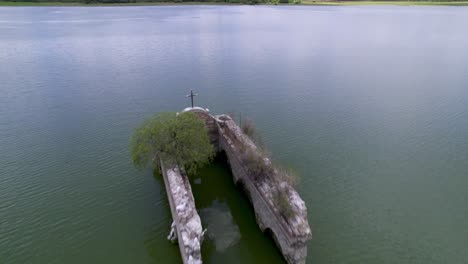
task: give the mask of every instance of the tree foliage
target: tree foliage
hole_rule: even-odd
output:
[[[150,118],[135,130],[131,140],[131,149],[132,159],[134,166],[140,169],[148,165],[150,161],[156,161],[161,158],[166,161],[174,162],[189,173],[194,173],[198,169],[210,161],[214,155],[214,151],[213,147],[210,143],[206,127],[202,120],[197,117],[195,113],[189,112],[185,112],[178,115],[174,113],[164,113],[158,114]]]

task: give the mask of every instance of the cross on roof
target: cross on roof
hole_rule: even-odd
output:
[[[191,88],[190,93],[189,95],[186,95],[186,97],[191,97],[191,105],[193,109],[194,105],[193,98],[199,94],[194,94],[192,89]]]

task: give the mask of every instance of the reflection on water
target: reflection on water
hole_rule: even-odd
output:
[[[235,244],[239,241],[241,236],[238,226],[234,222],[229,208],[226,203],[220,203],[215,200],[211,206],[207,208],[200,210],[200,216],[203,220],[205,224],[204,228],[207,228],[206,238],[213,240],[217,251],[224,252],[228,248]]]

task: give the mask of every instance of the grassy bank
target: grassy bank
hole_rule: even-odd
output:
[[[322,5],[345,6],[368,5],[392,5],[405,6],[426,5],[433,5],[456,6],[468,6],[468,1],[428,1],[320,1],[306,0],[302,0],[302,5]]]
[[[87,4],[83,2],[26,2],[0,1],[0,6],[157,6],[180,5],[240,5],[240,3],[216,2],[146,2],[124,3],[95,3]],[[348,6],[371,5],[392,5],[405,6],[428,5],[460,6],[468,6],[468,1],[402,1],[324,1],[302,0],[301,5],[311,5],[334,6]],[[268,3],[262,3],[259,5],[268,5]],[[290,5],[288,4],[279,4],[282,5]]]

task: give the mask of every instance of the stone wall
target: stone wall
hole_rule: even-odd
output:
[[[186,174],[176,166],[166,166],[167,162],[160,161],[161,170],[163,177],[171,211],[177,234],[178,241],[182,259],[184,264],[202,264],[201,253],[202,229],[200,218],[196,210],[195,203],[190,184]]]
[[[257,152],[255,144],[246,136],[242,132],[232,119],[226,116],[218,116],[219,134],[219,149],[224,151],[228,158],[235,181],[238,185],[242,185],[250,200],[254,208],[257,222],[261,230],[265,232],[270,232],[283,255],[288,263],[305,263],[307,255],[307,243],[312,237],[311,230],[307,218],[307,209],[304,203],[296,191],[285,182],[281,183],[282,187],[287,189],[289,204],[294,210],[294,215],[287,219],[282,215],[273,201],[273,193],[276,187],[277,182],[273,180],[274,175],[267,176],[263,181],[258,182],[250,175],[247,167],[242,158],[242,152],[249,148]],[[271,166],[270,160],[266,159],[264,161]]]
[[[312,237],[311,230],[307,218],[307,209],[303,201],[295,189],[286,182],[279,182],[275,179],[277,171],[272,169],[272,175],[268,175],[261,181],[256,181],[252,175],[250,175],[249,170],[242,158],[242,154],[247,150],[251,150],[260,155],[256,146],[247,136],[243,134],[238,125],[227,115],[214,116],[210,115],[207,109],[198,108],[188,108],[183,111],[193,111],[203,120],[207,126],[210,140],[218,151],[224,151],[228,157],[228,161],[231,167],[235,183],[242,186],[254,208],[257,222],[260,228],[264,232],[269,232],[288,263],[305,263],[307,255],[307,243]],[[286,217],[280,213],[279,209],[275,204],[273,200],[273,195],[276,188],[280,188],[286,192],[289,205],[294,213],[292,216]],[[272,166],[271,162],[266,158],[262,156],[262,159],[267,166]]]

